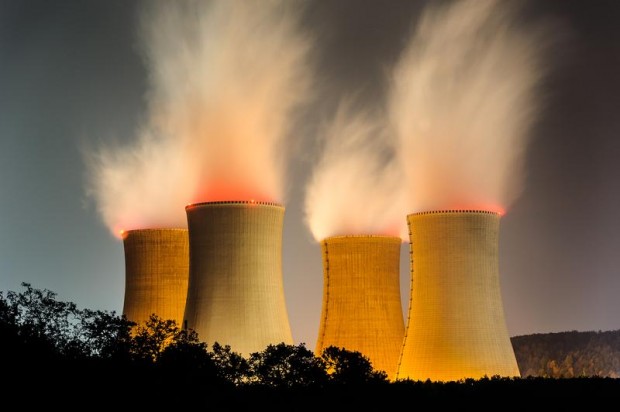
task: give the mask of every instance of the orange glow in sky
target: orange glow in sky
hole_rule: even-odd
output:
[[[262,192],[259,188],[253,187],[243,182],[234,182],[234,184],[221,180],[216,182],[212,182],[197,195],[195,197],[193,203],[209,202],[216,201],[236,201],[240,200],[245,201],[249,201],[252,203],[258,202],[279,203],[276,199],[266,193]]]
[[[498,214],[503,217],[506,213],[506,209],[502,206],[498,204],[486,203],[469,203],[465,204],[463,203],[459,203],[454,206],[445,209],[452,210],[477,210],[493,212]]]

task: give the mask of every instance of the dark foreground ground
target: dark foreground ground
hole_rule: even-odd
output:
[[[382,384],[350,385],[331,385],[324,387],[273,388],[254,385],[236,386],[205,382],[175,373],[165,376],[141,376],[111,371],[94,375],[87,372],[67,373],[59,370],[28,377],[26,373],[14,380],[2,384],[4,399],[17,399],[21,409],[29,410],[35,408],[71,410],[165,410],[226,411],[230,410],[257,411],[266,409],[284,411],[366,410],[387,411],[400,409],[430,411],[449,407],[454,410],[569,410],[616,409],[620,400],[620,379],[604,378],[580,378],[562,379],[540,378],[508,379],[485,379],[474,381],[443,383],[419,382],[398,382]]]

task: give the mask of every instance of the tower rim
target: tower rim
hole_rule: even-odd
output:
[[[346,235],[335,235],[326,237],[320,240],[321,243],[328,242],[333,240],[354,239],[377,239],[392,240],[390,239],[398,240],[399,243],[402,243],[402,238],[398,236],[390,235],[368,234],[350,234]]]
[[[225,201],[212,201],[191,203],[185,206],[185,210],[189,210],[195,208],[207,206],[251,206],[253,205],[268,206],[280,208],[284,208],[283,204],[275,202],[258,201],[250,200],[227,200]]]
[[[187,228],[175,227],[147,227],[147,228],[125,229],[121,231],[126,234],[139,232],[142,233],[148,232],[169,231],[167,232],[176,231],[187,232],[188,230]]]
[[[501,213],[493,211],[481,209],[438,209],[436,210],[430,210],[410,213],[406,216],[416,216],[438,214],[484,214],[501,216]]]

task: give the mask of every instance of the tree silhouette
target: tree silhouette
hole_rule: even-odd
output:
[[[264,351],[251,354],[249,360],[252,376],[255,381],[272,387],[283,388],[315,386],[323,386],[327,381],[327,374],[322,359],[315,357],[314,353],[306,348],[304,344],[292,345],[281,343],[276,345],[269,345]]]
[[[216,342],[212,346],[212,357],[219,371],[219,376],[224,380],[238,386],[250,382],[251,373],[250,366],[247,360],[237,352],[232,351],[230,345],[222,345]]]
[[[214,359],[213,353],[209,352],[207,344],[203,342],[199,341],[197,333],[192,330],[182,330],[180,333],[175,335],[171,342],[164,347],[157,357],[157,365],[166,376],[177,376],[177,383],[186,389],[191,385],[216,385],[220,386],[229,383],[222,375],[219,368]]]
[[[113,312],[97,311],[86,309],[83,313],[81,320],[81,337],[84,342],[90,358],[112,361],[116,363],[126,363],[130,361],[134,345],[131,333],[132,328],[136,326],[136,323],[129,321],[123,316],[118,316]]]
[[[19,356],[20,352],[25,350],[24,347],[25,343],[20,334],[17,318],[16,308],[5,298],[3,294],[0,294],[0,340],[2,343],[3,349],[0,353],[0,359],[2,360],[2,364],[6,365],[8,364],[7,360],[11,357]]]
[[[151,316],[148,321],[138,325],[112,312],[77,309],[74,304],[60,301],[52,291],[35,289],[25,282],[21,292],[0,293],[0,360],[5,378],[4,390],[7,395],[26,390],[47,401],[70,388],[72,392],[104,400],[111,394],[134,400],[138,407],[178,407],[184,393],[205,395],[192,400],[204,400],[205,409],[218,401],[231,406],[254,407],[259,400],[269,406],[280,405],[288,409],[293,401],[309,409],[322,407],[328,402],[331,407],[368,408],[368,398],[380,399],[382,408],[397,407],[409,399],[428,400],[438,405],[445,399],[459,401],[489,399],[500,396],[512,399],[528,399],[524,394],[551,400],[556,407],[561,398],[567,406],[574,406],[574,399],[586,397],[590,400],[616,399],[620,389],[620,379],[597,376],[570,377],[580,375],[618,373],[620,331],[579,333],[571,332],[518,338],[512,341],[521,367],[527,360],[527,371],[537,370],[547,378],[532,377],[513,379],[496,377],[449,382],[388,381],[385,372],[374,370],[370,361],[362,353],[331,346],[317,356],[303,345],[275,344],[246,358],[216,341],[210,350],[193,330],[180,330],[174,321]],[[165,396],[159,396],[159,388],[166,388]],[[118,405],[118,398],[111,403]]]
[[[166,347],[186,337],[184,332],[177,326],[175,320],[170,320],[162,319],[155,314],[152,314],[147,321],[134,327],[133,332],[133,342],[132,353],[136,360],[146,362],[156,362]]]
[[[333,346],[329,346],[323,350],[321,357],[325,364],[331,382],[335,384],[350,384],[384,383],[388,382],[387,374],[382,371],[375,371],[372,366],[370,360],[358,351],[351,351]]]
[[[5,331],[13,333],[13,339],[20,344],[17,352],[11,355],[20,358],[12,360],[32,363],[49,362],[54,361],[60,357],[72,358],[81,357],[83,348],[79,339],[79,329],[77,325],[80,314],[74,303],[58,301],[55,293],[45,289],[36,289],[27,283],[21,283],[26,290],[20,293],[9,291],[3,301],[5,321],[10,322],[11,326]]]

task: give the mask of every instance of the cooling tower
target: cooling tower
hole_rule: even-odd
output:
[[[183,317],[186,300],[189,272],[189,258],[188,231],[184,229],[137,229],[123,232],[123,239],[125,258],[126,286],[123,313],[128,319],[137,323],[144,323],[153,313],[165,320],[175,320],[180,328]]]
[[[284,208],[278,204],[259,202],[230,201],[192,204],[186,207],[190,244],[190,269],[188,297],[185,313],[186,327],[195,330],[201,340],[210,344],[217,342],[223,345],[230,345],[232,350],[246,356],[254,352],[261,352],[270,344],[293,343],[284,294],[282,271],[282,236]]]
[[[400,290],[400,249],[402,241],[397,237],[366,235],[368,236],[340,236],[327,238],[322,243],[324,281],[322,311],[318,337],[315,353],[319,357],[325,347],[334,346],[360,352],[370,360],[374,369],[385,371],[390,379],[394,378],[404,334],[404,324]]]
[[[484,211],[438,211],[412,214],[407,216],[412,256],[411,273],[412,281],[407,326],[397,375],[398,379],[449,381],[471,378],[477,379],[486,376],[518,377],[520,374],[505,321],[500,286],[498,266],[498,244],[500,215]]]

